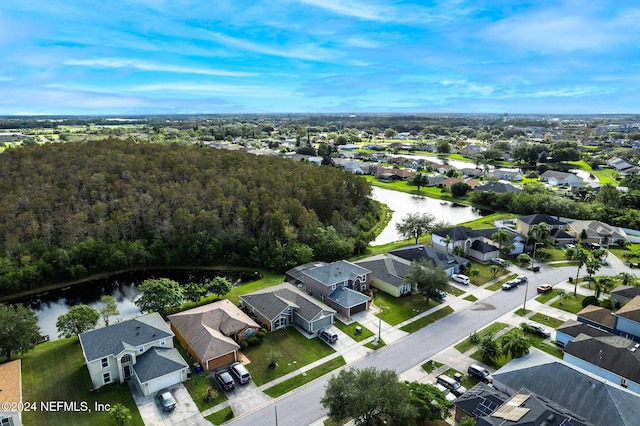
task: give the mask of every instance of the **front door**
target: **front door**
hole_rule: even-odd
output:
[[[131,367],[130,365],[126,365],[123,370],[124,372],[124,379],[126,380],[130,378],[132,374],[131,373]]]

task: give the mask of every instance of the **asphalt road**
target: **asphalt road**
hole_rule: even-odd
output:
[[[355,363],[351,364],[346,368],[361,368],[374,367],[394,370],[399,374],[425,361],[446,348],[469,336],[471,332],[479,330],[496,320],[503,315],[523,305],[525,298],[525,287],[527,287],[527,300],[537,297],[536,288],[539,284],[546,283],[554,284],[565,280],[576,273],[576,266],[558,268],[548,268],[537,274],[529,274],[529,281],[527,285],[521,285],[509,291],[497,291],[493,294],[422,329],[409,335],[392,345],[383,348]],[[326,416],[326,412],[319,402],[324,393],[325,386],[330,376],[325,376],[259,409],[233,420],[230,424],[253,426],[257,425],[302,426],[311,424]],[[625,267],[614,266],[600,269],[599,275],[614,275],[622,271],[636,273]]]

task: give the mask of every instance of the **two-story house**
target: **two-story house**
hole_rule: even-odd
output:
[[[303,271],[305,285],[307,293],[323,301],[340,314],[348,318],[355,313],[368,310],[370,297],[362,293],[369,289],[371,271],[367,269],[345,260],[342,260]]]
[[[151,314],[135,318],[105,327],[80,334],[79,339],[93,385],[96,389],[108,384],[133,379],[145,396],[186,380],[190,368],[172,343],[174,334],[157,312]]]

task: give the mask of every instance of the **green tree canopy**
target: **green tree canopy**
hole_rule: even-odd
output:
[[[428,301],[434,292],[438,290],[445,291],[448,283],[448,276],[442,268],[436,266],[425,260],[421,260],[412,262],[410,269],[405,278],[405,281],[412,289],[417,290],[425,296]]]
[[[511,354],[511,358],[518,358],[524,355],[529,353],[529,348],[531,347],[531,343],[529,339],[523,334],[522,329],[514,328],[502,337],[501,346],[502,352],[507,354]]]
[[[134,303],[140,308],[142,312],[156,312],[163,313],[171,309],[179,307],[183,301],[183,290],[178,282],[172,280],[167,278],[162,278],[158,279],[147,279],[137,288],[140,292],[140,297]]]
[[[74,335],[78,335],[84,332],[91,330],[95,328],[100,318],[100,315],[98,311],[91,307],[83,304],[84,305],[76,305],[70,308],[68,312],[58,317],[56,325],[59,332],[60,337],[69,337]]]
[[[216,298],[226,295],[232,288],[232,284],[224,277],[216,277],[207,285],[207,290],[216,295]]]
[[[37,324],[37,317],[35,311],[31,308],[20,305],[8,305],[0,304],[0,354],[5,355],[7,361],[10,361],[12,352],[19,353],[24,353],[33,348],[37,342],[41,339],[39,326]]]
[[[406,384],[409,389],[413,405],[418,409],[418,419],[422,421],[427,420],[443,420],[449,417],[449,409],[452,403],[447,400],[445,396],[435,385],[415,382],[407,382]]]
[[[379,370],[375,368],[360,369],[344,369],[330,379],[326,387],[321,403],[328,411],[329,418],[337,422],[351,417],[356,425],[371,426],[384,424],[395,425],[404,425],[412,423],[417,415],[416,408],[412,405],[409,389],[404,383],[399,382],[397,374],[391,370]]]
[[[101,299],[101,306],[99,310],[99,313],[105,324],[105,326],[109,326],[109,320],[110,316],[120,315],[115,298],[109,295],[104,295]]]
[[[396,224],[396,230],[404,239],[415,238],[416,245],[420,236],[431,232],[436,229],[442,228],[447,225],[443,222],[439,222],[434,215],[427,213],[411,213],[404,217],[402,221]]]

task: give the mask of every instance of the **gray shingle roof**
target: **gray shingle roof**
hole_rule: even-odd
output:
[[[499,248],[490,244],[484,242],[480,240],[474,240],[471,245],[471,249],[478,251],[485,254],[490,252],[499,251]]]
[[[514,359],[492,375],[494,379],[494,385],[501,390],[504,384],[512,389],[519,389],[524,386],[531,391],[552,401],[583,417],[588,421],[596,425],[619,426],[637,425],[637,415],[640,404],[640,396],[619,387],[607,383],[564,362],[533,348],[528,356]]]
[[[404,279],[407,275],[410,269],[410,266],[387,257],[378,259],[358,261],[356,263],[370,270],[373,277],[378,279],[395,287],[399,287],[405,284]]]
[[[545,223],[552,226],[559,225],[566,225],[566,222],[559,220],[556,218],[547,214],[531,214],[533,215],[522,216],[518,218],[521,221],[530,225],[533,225],[541,223]]]
[[[613,290],[612,289],[611,294],[615,294],[625,298],[631,299],[635,297],[636,296],[640,296],[640,287],[630,286],[624,285],[620,285]]]
[[[495,183],[491,183],[480,186],[475,188],[474,190],[487,192],[491,191],[497,193],[508,193],[506,192],[521,193],[522,190],[511,185],[505,183],[497,182]]]
[[[604,330],[600,329],[588,324],[570,319],[557,328],[556,331],[561,332],[569,336],[576,337],[580,334],[585,334],[593,337],[610,335],[610,333]]]
[[[346,308],[354,307],[370,300],[371,298],[362,293],[349,289],[345,287],[339,286],[326,297],[339,305]]]
[[[118,323],[102,328],[79,334],[79,339],[87,360],[91,361],[120,353],[126,348],[136,347],[142,345],[165,338],[174,337],[173,333],[162,318],[157,312]]]
[[[359,276],[365,275],[371,272],[367,269],[345,260],[341,260],[303,272],[324,285],[330,286],[333,284],[338,284],[346,281],[353,280]]]
[[[136,362],[133,368],[141,383],[181,370],[189,367],[176,348],[164,348],[154,347],[137,357]]]
[[[267,318],[274,319],[288,306],[294,307],[298,315],[308,321],[312,320],[321,312],[335,313],[334,310],[309,296],[299,290],[294,286],[288,283],[284,283],[269,288],[241,296],[242,300],[254,308]]]
[[[413,245],[390,251],[389,254],[394,255],[409,261],[426,260],[437,266],[447,269],[455,265],[465,265],[470,263],[468,260],[458,256],[439,251],[430,246],[419,245]]]

